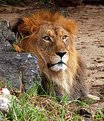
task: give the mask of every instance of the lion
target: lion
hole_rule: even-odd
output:
[[[42,85],[45,91],[49,93],[52,91],[55,95],[59,97],[63,97],[66,93],[71,101],[72,100],[84,97],[92,97],[89,93],[89,89],[86,83],[86,67],[77,51],[75,47],[75,42],[74,42],[76,31],[77,26],[76,23],[68,18],[64,17],[61,13],[42,10],[41,10],[37,12],[36,12],[30,16],[26,17],[22,17],[12,30],[14,30],[18,31],[20,35],[24,36],[24,38],[19,44],[20,47],[24,50],[28,52],[30,52],[36,55],[38,59],[38,63],[42,80]]]

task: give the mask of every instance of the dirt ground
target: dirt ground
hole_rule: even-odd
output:
[[[86,64],[88,69],[87,76],[87,80],[91,82],[92,84],[91,92],[97,95],[101,94],[100,95],[104,98],[104,6],[101,5],[97,6],[93,6],[88,5],[84,6],[80,6],[76,8],[72,7],[64,8],[60,8],[61,11],[67,16],[68,16],[76,21],[78,25],[78,29],[76,39],[76,47],[81,55]],[[34,12],[37,9],[34,7],[23,7],[25,8],[19,7],[15,7],[7,6],[5,7],[0,7],[0,20],[12,21],[14,19],[19,17],[23,15],[27,15]],[[102,101],[102,105],[100,106],[104,107],[104,101]]]

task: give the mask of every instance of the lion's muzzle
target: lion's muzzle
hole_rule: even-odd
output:
[[[56,52],[55,56],[52,56],[51,59],[51,63],[49,63],[47,64],[48,68],[52,70],[52,71],[56,71],[65,70],[67,67],[68,56],[66,52]]]

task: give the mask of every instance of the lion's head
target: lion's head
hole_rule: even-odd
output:
[[[41,12],[37,12],[30,17],[26,17],[22,18],[18,26],[18,31],[23,35],[27,36],[21,43],[22,46],[25,50],[33,52],[38,56],[40,66],[47,66],[48,69],[55,72],[62,71],[66,70],[69,66],[68,63],[69,59],[71,62],[72,58],[76,59],[75,58],[74,55],[76,54],[74,46],[73,37],[74,39],[75,31],[76,27],[75,22],[64,17],[60,14],[58,13],[54,13],[46,11],[39,11]],[[71,60],[70,59],[71,57]]]
[[[76,29],[76,25],[75,22],[67,18],[66,18],[59,13],[55,12],[43,11],[39,11],[29,17],[22,17],[16,27],[19,33],[25,36],[25,38],[21,41],[20,45],[25,51],[29,51],[35,54],[38,58],[38,62],[41,73],[41,74],[47,76],[54,84],[59,86],[54,90],[60,95],[63,95],[66,91],[72,98],[80,96],[85,94],[85,86],[82,85],[84,74],[84,67],[81,60],[76,51],[74,43],[74,38]],[[45,82],[44,80],[43,85],[47,86],[46,85],[50,82],[46,82],[47,78],[44,78]]]

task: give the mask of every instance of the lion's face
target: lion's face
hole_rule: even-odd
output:
[[[37,46],[43,59],[44,62],[45,60],[45,64],[47,64],[48,69],[52,69],[50,70],[55,71],[65,70],[67,68],[67,64],[69,57],[69,53],[68,49],[69,51],[70,36],[68,32],[62,27],[55,24],[49,23],[47,24],[45,24],[41,25],[40,29],[37,36]]]
[[[74,44],[74,37],[76,29],[76,25],[75,22],[62,16],[62,15],[56,12],[57,13],[54,13],[41,11],[36,13],[30,17],[23,17],[19,22],[17,26],[17,29],[20,34],[26,36],[26,38],[21,42],[22,47],[25,51],[29,51],[37,55],[38,59],[38,63],[41,69],[39,70],[43,71],[44,69],[44,67],[47,71],[49,70],[54,71],[56,72],[65,70],[68,68],[74,72],[73,70],[76,70],[75,65],[76,67],[76,52],[73,42]],[[69,62],[70,60],[70,64],[69,66]]]

